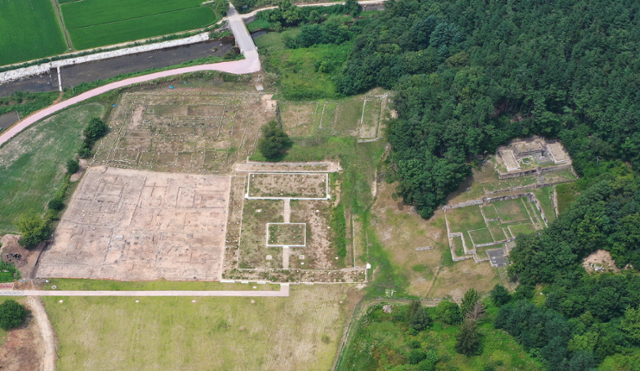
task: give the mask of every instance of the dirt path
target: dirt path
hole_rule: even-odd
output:
[[[44,347],[43,371],[55,371],[56,369],[57,356],[55,334],[45,309],[44,305],[39,297],[34,297],[32,296],[27,298],[27,303],[32,310],[32,314],[36,321],[42,335],[44,343]]]

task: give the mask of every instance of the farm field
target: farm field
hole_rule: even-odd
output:
[[[98,0],[86,0],[82,1],[62,1],[60,7],[66,28],[70,35],[74,48],[80,50],[131,41],[205,27],[215,22],[217,18],[211,7],[201,5],[201,1],[195,0],[177,1],[169,0],[153,1],[141,0],[135,1],[113,0],[102,1]]]
[[[55,193],[60,185],[66,170],[65,165],[67,160],[71,158],[82,142],[82,131],[92,117],[99,117],[103,115],[104,107],[100,104],[94,103],[67,110],[30,127],[0,149],[0,200],[0,232],[16,232],[14,221],[22,214],[31,212],[42,213],[47,203]]]
[[[58,370],[177,370],[328,370],[332,365],[339,343],[353,307],[363,294],[352,285],[291,286],[291,296],[286,298],[129,298],[48,297],[44,301],[57,335],[59,348]]]
[[[63,34],[52,4],[51,0],[0,0],[0,66],[59,54],[65,52],[67,48]]]

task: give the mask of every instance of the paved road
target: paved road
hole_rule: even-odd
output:
[[[8,290],[0,291],[0,296],[36,296],[40,297],[45,296],[65,297],[78,296],[86,297],[90,296],[105,297],[289,297],[289,284],[281,284],[280,291],[206,291],[173,291],[169,290],[161,291],[89,291],[41,290]]]
[[[142,76],[132,78],[119,81],[99,87],[67,100],[51,106],[32,114],[10,128],[0,134],[0,147],[20,132],[36,122],[45,118],[68,107],[94,97],[116,89],[161,78],[199,71],[219,71],[234,74],[244,74],[258,72],[261,68],[258,53],[242,19],[233,8],[234,14],[229,16],[229,25],[245,56],[244,60],[194,66],[159,72]]]

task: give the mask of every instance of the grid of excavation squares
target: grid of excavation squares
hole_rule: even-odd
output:
[[[170,280],[219,280],[221,276],[229,192],[229,177],[223,176],[164,173],[97,167],[88,170],[73,197],[54,235],[54,243],[42,256],[37,276],[44,278],[50,277],[130,280],[154,280],[162,278]]]

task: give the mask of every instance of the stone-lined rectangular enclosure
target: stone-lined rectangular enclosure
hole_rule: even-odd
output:
[[[230,177],[224,176],[160,173],[144,171],[97,167],[88,170],[73,197],[54,235],[54,243],[43,253],[36,276],[44,278],[51,277],[132,280],[154,280],[162,278],[169,280],[219,280],[221,275],[230,185]]]

